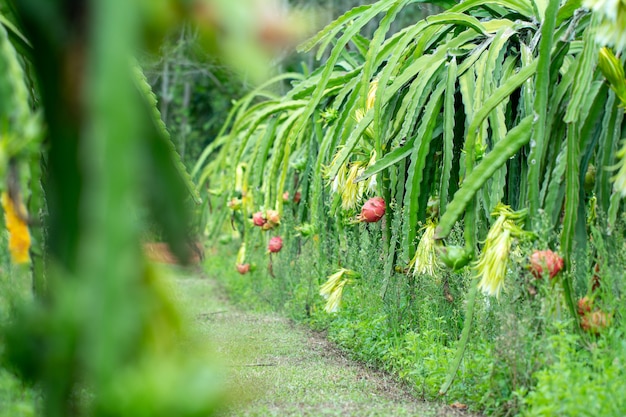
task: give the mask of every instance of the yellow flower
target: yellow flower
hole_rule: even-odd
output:
[[[526,215],[526,211],[513,212],[510,207],[499,203],[494,210],[493,215],[498,217],[491,227],[487,235],[483,249],[477,261],[473,266],[480,280],[478,287],[486,295],[498,297],[503,288],[513,239],[523,237],[530,234],[522,229],[517,223],[522,221]]]
[[[474,266],[478,274],[481,278],[478,287],[484,294],[498,297],[504,285],[505,278],[511,244],[511,232],[505,227],[506,219],[504,215],[501,215],[492,226],[488,233],[485,245],[479,259]]]
[[[598,67],[606,78],[612,90],[613,90],[620,101],[622,106],[626,106],[626,80],[623,67],[620,61],[609,48],[604,47],[599,51],[598,62]]]
[[[331,184],[331,191],[334,193],[340,192],[343,189],[346,182],[346,177],[348,172],[346,164],[343,164],[339,169],[336,176],[335,177],[332,181]]]
[[[23,204],[19,201],[17,208],[15,203],[6,192],[2,192],[1,203],[5,213],[5,220],[7,229],[9,233],[9,249],[13,263],[18,264],[26,263],[30,261],[29,250],[31,244],[31,240],[28,228],[25,219],[27,215],[26,210]]]
[[[369,162],[357,161],[342,164],[339,168],[335,177],[331,179],[328,174],[332,171],[334,166],[336,166],[338,157],[340,150],[335,154],[331,163],[326,169],[325,175],[329,181],[332,193],[340,193],[342,201],[341,205],[343,210],[351,210],[355,208],[365,193],[375,191],[377,177],[373,176],[364,181],[356,182],[356,179],[362,175],[367,167],[376,161],[376,152],[372,150]]]
[[[413,258],[409,264],[409,269],[412,269],[413,275],[424,274],[434,276],[439,267],[437,260],[436,247],[434,238],[436,226],[433,222],[429,222],[426,226],[423,227],[424,231]]]
[[[618,159],[618,163],[613,167],[619,171],[611,179],[614,183],[614,190],[622,196],[620,197],[626,197],[626,140],[622,142],[622,146],[618,152],[616,152],[616,156]]]
[[[328,277],[327,281],[320,287],[320,295],[327,300],[326,304],[324,308],[326,312],[331,313],[337,312],[339,310],[341,303],[343,290],[346,284],[352,282],[350,278],[361,276],[354,271],[342,268]]]
[[[374,106],[376,95],[378,84],[378,79],[374,79],[370,84],[366,104],[366,110],[369,110],[374,107]]]
[[[341,280],[335,287],[333,291],[329,296],[326,304],[324,308],[327,313],[334,313],[338,311],[340,307],[342,298],[342,293],[344,287],[348,281],[346,280]]]
[[[342,209],[347,210],[354,209],[361,198],[364,186],[355,182],[356,178],[363,172],[363,168],[361,162],[353,162],[348,170],[347,176],[345,178],[345,182],[341,191],[342,201]]]
[[[320,295],[327,299],[328,299],[333,290],[336,286],[343,276],[346,270],[345,268],[341,268],[335,273],[329,276],[327,280],[320,288]]]

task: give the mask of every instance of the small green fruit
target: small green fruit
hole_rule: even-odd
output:
[[[472,258],[472,253],[468,251],[463,247],[459,246],[442,246],[438,247],[439,259],[449,268],[455,271],[460,270],[468,264]]]

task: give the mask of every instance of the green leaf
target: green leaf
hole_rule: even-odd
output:
[[[586,93],[593,78],[594,69],[598,59],[599,46],[595,43],[595,30],[597,17],[593,16],[589,26],[585,29],[583,51],[580,57],[580,62],[577,68],[573,92],[564,120],[565,123],[577,122],[582,103],[586,96]]]
[[[377,103],[373,110],[368,111],[362,120],[351,133],[345,145],[338,156],[337,163],[333,168],[329,174],[330,178],[335,177],[342,164],[348,159],[362,134],[373,120],[375,109],[387,102],[410,80],[414,78],[417,73],[431,64],[445,57],[449,48],[454,48],[459,46],[474,38],[477,34],[472,30],[467,30],[439,48],[432,55],[424,56],[415,61],[400,74],[399,74],[391,85],[386,88],[384,98],[379,103],[377,95]],[[382,77],[379,84],[382,84]],[[513,77],[512,80],[517,78]]]
[[[465,314],[465,321],[461,336],[453,361],[452,361],[445,381],[439,391],[439,395],[445,395],[452,384],[460,367],[464,354],[466,348],[468,344],[470,335],[471,327],[473,319],[479,280],[478,278],[474,278],[471,283],[467,298]]]
[[[323,70],[317,87],[310,98],[307,102],[304,113],[298,120],[295,127],[292,131],[292,135],[300,135],[305,125],[313,114],[323,95],[335,64],[340,56],[343,52],[345,47],[352,37],[356,35],[360,30],[364,26],[372,19],[381,12],[386,10],[393,5],[394,1],[386,0],[362,8],[360,12],[355,15],[355,18],[351,25],[347,27],[343,35],[339,38],[326,63]],[[361,124],[364,130],[371,122],[374,114],[364,117],[370,120],[365,124]],[[354,140],[354,145],[358,139],[359,134]]]
[[[621,132],[621,127],[623,122],[624,112],[616,104],[616,97],[614,92],[610,91],[606,104],[604,117],[602,121],[602,130],[599,142],[597,159],[596,182],[595,190],[599,207],[603,212],[607,213],[610,205],[612,184],[610,180],[611,174],[609,167],[613,165],[616,148],[620,140]]]
[[[170,157],[173,163],[190,195],[196,204],[200,204],[202,201],[191,178],[184,165],[172,141],[158,109],[157,99],[150,86],[141,69],[136,65],[133,69],[134,80],[138,89],[141,93],[146,104],[151,117],[151,121],[162,138],[163,143],[169,147]],[[156,149],[160,148],[159,145]],[[157,146],[155,143],[153,146]]]
[[[29,41],[13,22],[0,13],[0,24],[5,27],[5,28],[8,33],[8,35],[16,50],[30,61],[32,61],[33,48]]]
[[[529,1],[521,0],[467,0],[460,3],[449,10],[449,12],[464,12],[483,5],[496,6],[501,6],[514,11],[528,18],[534,17],[534,11],[532,5]]]
[[[548,104],[550,84],[550,66],[552,61],[553,37],[556,21],[556,16],[559,5],[559,0],[548,0],[548,4],[541,29],[541,39],[539,45],[539,52],[535,85],[535,94],[534,111],[536,118],[533,124],[533,136],[528,159],[529,160],[528,181],[529,219],[532,223],[538,214],[539,206],[539,194],[540,174],[544,165],[544,158],[546,146],[546,129],[548,110]]]
[[[324,45],[328,45],[328,39],[332,40],[339,31],[354,18],[360,15],[364,12],[370,9],[373,5],[364,5],[362,6],[356,7],[348,11],[325,27],[314,36],[297,47],[297,51],[301,53],[308,52],[319,43],[325,42]],[[320,51],[323,52],[325,48],[321,46]]]
[[[402,8],[403,8],[413,0],[398,0],[387,12],[387,13],[378,26],[377,30],[375,32],[365,59],[365,62],[362,69],[362,73],[360,85],[361,95],[361,107],[366,108],[366,103],[370,82],[375,69],[375,65],[377,65],[375,58],[378,54],[379,49],[385,38],[385,34],[388,32],[391,25]]]
[[[474,115],[468,128],[468,133],[465,146],[466,152],[466,158],[473,160],[474,156],[475,141],[478,129],[493,109],[518,88],[529,78],[533,75],[537,67],[537,61],[535,60],[523,68],[494,91],[490,98],[486,100],[480,110]]]
[[[283,154],[282,161],[279,167],[280,169],[280,174],[278,177],[278,181],[274,195],[276,203],[275,208],[278,212],[282,214],[283,199],[282,197],[289,167],[289,161],[296,136],[289,135],[289,130],[292,129],[295,122],[304,110],[303,108],[295,111],[293,113],[281,126],[278,134],[281,136],[285,136],[289,138],[286,142],[283,148]],[[276,178],[276,174],[270,173],[269,180]],[[271,193],[267,193],[268,196]]]
[[[246,174],[249,180],[249,185],[254,189],[260,186],[265,178],[264,174],[270,150],[275,141],[278,136],[276,133],[279,122],[278,118],[272,118],[267,125],[262,138],[258,142],[257,147],[258,151],[253,156],[250,162],[251,168]],[[280,123],[284,122],[282,119]]]
[[[567,0],[559,10],[557,16],[556,24],[559,25],[565,21],[573,16],[576,10],[580,9],[582,5],[582,0]]]
[[[577,220],[579,206],[580,192],[579,164],[580,162],[579,133],[577,124],[568,124],[567,138],[566,180],[565,187],[566,191],[563,224],[563,229],[561,235],[561,249],[566,270],[571,271],[574,238],[576,231],[575,227]],[[574,306],[571,281],[571,277],[563,277],[562,281],[566,300],[573,318],[577,318],[576,310]]]
[[[430,149],[430,143],[432,139],[432,134],[439,115],[442,103],[442,95],[447,83],[443,79],[439,84],[433,93],[424,112],[413,149],[406,185],[406,192],[407,196],[404,203],[405,212],[404,231],[406,238],[405,245],[406,243],[405,251],[411,259],[415,251],[415,239],[418,228],[419,201],[421,193],[421,184],[424,170],[427,164],[426,159]]]
[[[476,193],[491,176],[499,168],[523,146],[528,143],[530,136],[530,128],[534,117],[530,115],[522,119],[518,125],[509,131],[506,137],[501,141],[497,143],[494,147],[472,171],[466,178],[450,203],[447,210],[441,218],[437,229],[436,236],[437,239],[442,239],[448,236],[454,224],[460,217],[463,212],[470,201]]]
[[[414,142],[417,136],[416,134],[402,146],[395,149],[384,156],[383,158],[379,159],[373,164],[367,167],[363,174],[356,178],[356,183],[365,180],[378,173],[392,166],[397,164],[404,159],[411,155]]]
[[[454,147],[454,132],[455,122],[454,118],[455,104],[455,91],[457,75],[457,67],[456,60],[454,57],[448,65],[447,83],[444,101],[444,127],[443,132],[444,136],[443,145],[443,158],[440,191],[440,216],[445,213],[448,201],[448,195],[450,176],[450,172],[452,168],[452,164]]]
[[[290,101],[275,103],[269,103],[270,105],[265,106],[266,108],[256,114],[254,118],[251,119],[247,128],[247,132],[241,139],[239,145],[239,149],[235,156],[235,161],[240,161],[250,138],[257,128],[271,116],[282,112],[302,108],[308,103],[304,100],[292,100]]]

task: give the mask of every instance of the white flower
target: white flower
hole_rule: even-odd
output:
[[[434,276],[436,271],[439,269],[434,238],[436,227],[434,223],[430,222],[423,228],[424,232],[416,249],[415,254],[408,267],[413,269],[413,275],[424,274]]]

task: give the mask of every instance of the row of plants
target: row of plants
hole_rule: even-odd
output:
[[[616,272],[623,263],[623,152],[621,148],[625,80],[620,51],[624,48],[620,23],[624,12],[622,4],[545,1],[463,1],[390,35],[391,23],[412,0],[384,0],[349,11],[300,47],[328,57],[313,73],[282,75],[271,82],[291,81],[291,91],[279,97],[266,92],[267,83],[237,102],[217,139],[202,153],[191,174],[201,187],[208,187],[212,203],[204,212],[206,233],[220,236],[226,227],[235,227],[240,245],[235,263],[242,277],[231,277],[234,293],[255,294],[329,331],[329,336],[364,360],[372,361],[412,381],[429,399],[443,395],[496,414],[559,415],[588,415],[568,397],[582,394],[607,416],[624,414],[623,403],[600,393],[605,374],[623,375],[623,278]],[[370,40],[360,35],[361,28],[380,16],[378,28]]]
[[[207,259],[207,271],[223,284],[234,301],[252,309],[277,310],[322,332],[357,360],[386,370],[409,383],[417,397],[451,404],[457,402],[489,415],[622,415],[625,408],[618,395],[623,389],[624,363],[623,324],[615,318],[624,314],[623,304],[613,293],[613,288],[623,289],[619,272],[626,262],[622,254],[607,256],[614,268],[601,274],[607,287],[594,293],[594,302],[613,306],[616,313],[609,328],[596,327],[590,332],[577,332],[562,301],[563,292],[555,281],[547,278],[539,280],[527,269],[527,259],[515,253],[515,265],[509,270],[507,287],[497,300],[479,294],[475,307],[469,343],[455,381],[443,397],[440,392],[456,353],[466,317],[466,293],[472,281],[472,271],[413,276],[398,272],[386,277],[380,259],[380,225],[361,225],[347,234],[348,250],[340,252],[339,242],[331,238],[322,242],[324,254],[321,258],[313,236],[305,240],[294,231],[287,232],[296,225],[290,208],[282,219],[283,245],[280,252],[267,255],[269,239],[256,236],[246,250],[246,271],[236,271],[232,254],[239,246],[240,234],[232,231],[221,235],[217,255]],[[327,310],[328,301],[320,292],[329,275],[337,275],[338,252],[342,266],[353,268],[342,276],[347,279],[339,309],[331,314]],[[528,242],[522,250],[533,251],[533,244]],[[461,230],[454,230],[455,238],[460,239]]]

